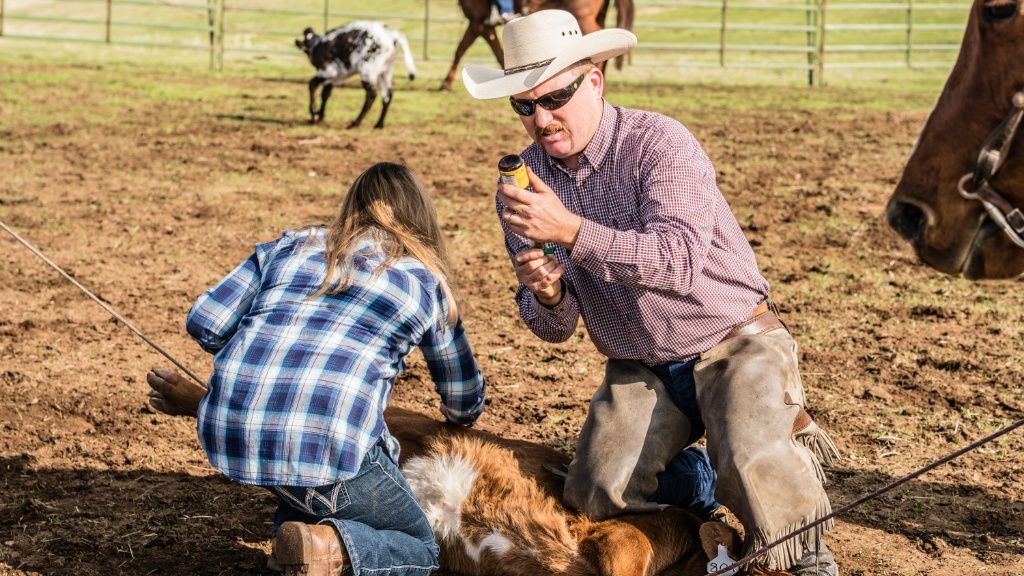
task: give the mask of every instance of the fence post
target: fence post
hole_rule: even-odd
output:
[[[112,10],[112,0],[107,0],[106,3],[105,30],[105,42],[110,45],[111,42],[111,32]]]
[[[215,35],[215,47],[217,66],[217,71],[222,71],[224,63],[224,30],[225,8],[226,0],[215,0],[215,8],[216,12],[215,17],[216,28]]]
[[[805,37],[807,50],[806,58],[807,62],[808,82],[809,86],[814,86],[815,82],[816,50],[816,38],[817,6],[813,0],[806,0],[805,5],[805,25],[807,29]]]
[[[817,28],[818,32],[816,51],[817,49],[816,60],[816,78],[818,87],[824,85],[825,80],[824,76],[825,62],[827,7],[827,0],[818,0],[818,24]]]
[[[430,60],[428,51],[429,43],[429,31],[430,9],[430,0],[425,0],[424,29],[423,52],[423,57],[424,61]]]
[[[215,69],[215,49],[216,45],[215,34],[215,13],[214,0],[206,0],[208,26],[209,48],[209,68],[211,71]]]
[[[323,11],[323,32],[325,35],[329,28],[329,0],[324,0]]]
[[[914,5],[913,0],[907,0],[906,23],[907,23],[906,38],[906,55],[905,53],[906,65],[908,68],[912,68],[913,33]]]
[[[719,60],[720,67],[725,67],[726,40],[727,22],[727,18],[728,0],[722,0],[720,33]]]

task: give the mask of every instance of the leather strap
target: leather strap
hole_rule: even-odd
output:
[[[764,302],[757,306],[749,319],[733,327],[726,335],[722,341],[739,336],[761,334],[776,329],[787,329],[781,321],[768,307],[768,303]]]

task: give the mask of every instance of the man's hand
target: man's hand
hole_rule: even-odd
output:
[[[563,297],[563,285],[561,278],[565,271],[564,266],[559,263],[554,255],[544,253],[540,247],[525,249],[516,254],[513,260],[515,272],[520,282],[534,293],[540,303],[550,308],[560,303]]]
[[[541,243],[553,242],[571,250],[575,242],[582,222],[582,218],[568,210],[549,186],[527,168],[530,183],[534,192],[522,189],[510,184],[499,184],[498,198],[505,206],[502,217],[512,231],[530,240]]]

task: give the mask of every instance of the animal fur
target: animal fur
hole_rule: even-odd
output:
[[[386,414],[389,430],[400,441],[403,451],[402,470],[431,523],[441,549],[441,565],[446,569],[470,576],[653,576],[671,568],[671,574],[704,575],[708,558],[704,549],[716,551],[716,543],[727,544],[735,555],[740,541],[733,529],[719,522],[705,523],[688,511],[672,508],[653,514],[630,515],[595,523],[584,516],[567,511],[555,497],[561,494],[561,480],[544,467],[566,464],[566,457],[554,449],[533,443],[503,439],[481,431],[449,426],[406,410],[391,408]]]

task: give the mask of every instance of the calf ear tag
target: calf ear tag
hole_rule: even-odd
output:
[[[718,543],[718,555],[707,564],[707,573],[714,573],[727,568],[735,563],[735,560],[729,556],[727,549],[724,545]],[[734,576],[738,571],[738,567],[724,572],[722,572],[720,576]]]

